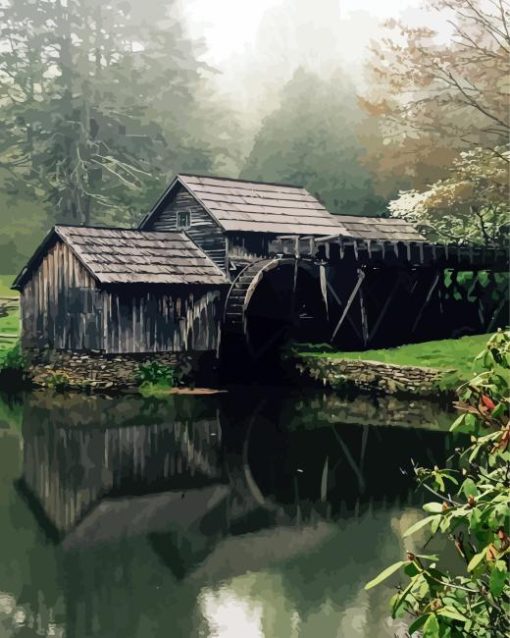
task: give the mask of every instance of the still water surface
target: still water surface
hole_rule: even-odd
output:
[[[344,399],[328,394],[238,389],[228,394],[206,397],[174,397],[161,401],[135,397],[107,398],[33,393],[18,400],[0,398],[0,638],[47,636],[73,638],[364,638],[394,636],[400,627],[388,618],[388,597],[397,580],[368,592],[362,588],[369,578],[406,552],[400,533],[419,517],[419,502],[410,473],[411,459],[427,465],[443,462],[453,444],[445,431],[451,417],[432,404],[401,404],[394,400]]]

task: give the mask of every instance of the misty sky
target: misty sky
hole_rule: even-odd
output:
[[[209,60],[220,66],[233,56],[242,53],[254,43],[262,20],[267,12],[284,4],[284,0],[186,0],[185,5],[194,33],[205,37],[209,50]],[[365,12],[375,19],[403,16],[409,18],[420,4],[420,0],[338,0],[340,15],[347,20],[353,12]],[[316,12],[321,12],[321,4],[326,0],[310,0],[310,4]],[[358,37],[363,40],[365,35],[358,31]]]

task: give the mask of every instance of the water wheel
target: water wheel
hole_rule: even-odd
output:
[[[228,294],[225,309],[225,329],[228,334],[236,334],[241,336],[251,356],[255,359],[259,359],[271,351],[275,351],[288,340],[311,341],[325,334],[325,326],[327,322],[327,305],[321,284],[320,267],[311,261],[289,257],[262,259],[247,266],[234,281]]]

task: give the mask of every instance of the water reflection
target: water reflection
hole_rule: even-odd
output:
[[[0,606],[0,618],[7,636],[64,635],[68,637],[153,636],[199,637],[260,636],[265,638],[394,635],[396,627],[387,620],[386,591],[363,592],[363,584],[375,571],[403,553],[398,534],[417,516],[416,498],[410,473],[411,454],[416,462],[441,464],[452,445],[441,426],[450,419],[435,406],[384,405],[361,401],[347,402],[331,395],[287,396],[252,391],[208,398],[177,397],[161,402],[137,398],[58,397],[37,393],[27,396],[22,407],[7,412],[8,428],[0,439],[0,467],[7,468],[0,494],[1,545]]]

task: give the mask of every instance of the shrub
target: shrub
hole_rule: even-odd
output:
[[[61,391],[67,388],[70,384],[70,377],[64,372],[52,372],[47,378],[45,382],[48,388],[57,391]]]
[[[150,361],[139,365],[136,375],[137,380],[140,385],[147,384],[160,385],[164,385],[168,387],[173,387],[176,381],[176,374],[174,368],[167,365],[162,364],[157,361]]]
[[[510,333],[500,331],[490,339],[485,350],[477,357],[487,369],[459,389],[459,401],[454,405],[460,413],[450,430],[463,432],[470,436],[470,443],[463,448],[457,449],[449,469],[415,469],[418,480],[436,498],[422,507],[428,515],[407,530],[403,537],[408,537],[420,529],[429,528],[432,537],[438,535],[446,538],[453,544],[460,559],[458,573],[454,575],[445,569],[437,556],[408,553],[406,559],[392,565],[365,586],[367,590],[401,569],[408,578],[405,584],[391,600],[393,618],[408,615],[415,617],[408,630],[410,635],[419,630],[425,638],[452,638],[474,636],[481,638],[503,638],[510,635],[510,618],[507,612],[510,601],[509,565],[510,543],[508,532],[510,525],[509,495],[510,433],[509,409]]]
[[[14,346],[5,353],[0,363],[0,370],[7,371],[16,371],[21,372],[25,371],[26,367],[26,360],[22,352],[19,340]]]

